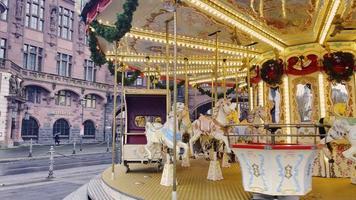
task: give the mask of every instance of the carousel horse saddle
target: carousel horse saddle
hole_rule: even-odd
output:
[[[212,124],[212,120],[208,117],[201,115],[203,116],[200,116],[198,120],[199,120],[199,127],[196,128],[200,129],[200,131],[207,133],[211,132]]]
[[[158,131],[158,130],[162,129],[163,125],[160,123],[150,123],[149,126],[150,130],[154,131]]]
[[[163,127],[162,132],[164,135],[167,140],[168,138],[168,140],[173,142],[173,130],[167,129],[168,128],[164,128]],[[176,139],[177,141],[181,141],[182,139],[181,133],[177,131],[176,134]]]

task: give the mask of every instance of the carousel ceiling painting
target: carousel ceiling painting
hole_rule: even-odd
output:
[[[177,12],[177,51],[180,59],[188,58],[189,69],[198,69],[204,65],[214,65],[214,60],[216,45],[216,37],[208,35],[218,30],[218,50],[219,62],[225,64],[220,60],[227,59],[229,64],[225,63],[234,72],[243,71],[247,60],[252,64],[262,65],[266,60],[273,58],[276,53],[286,56],[287,52],[289,56],[282,59],[287,63],[288,58],[301,55],[289,55],[295,50],[312,47],[314,52],[319,51],[317,57],[321,58],[327,51],[325,46],[341,45],[348,46],[354,53],[356,36],[356,2],[352,0],[225,0],[181,0]],[[165,68],[166,43],[166,33],[168,33],[169,53],[172,58],[174,41],[173,32],[173,20],[172,13],[166,10],[164,5],[168,1],[158,0],[141,0],[138,5],[132,19],[132,27],[120,41],[119,54],[125,54],[132,58],[128,64],[135,64],[140,68],[147,66],[147,57],[156,58],[149,61],[155,65]],[[83,10],[82,14],[89,25],[95,19],[101,24],[109,26],[115,26],[117,14],[122,13],[125,0],[104,0],[94,6]],[[106,41],[98,35],[98,45],[110,60],[114,58],[113,44]],[[200,62],[189,62],[199,59],[208,61]],[[180,66],[187,63],[182,61],[177,63]],[[203,78],[204,72],[211,72],[202,70],[200,74]],[[139,56],[138,60],[132,59]]]

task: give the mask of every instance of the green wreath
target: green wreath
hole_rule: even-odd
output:
[[[279,59],[279,60],[270,59],[264,63],[263,64],[261,70],[261,79],[270,85],[277,85],[282,83],[282,77],[284,72],[283,65],[283,61]]]
[[[133,13],[135,12],[138,5],[138,0],[125,0],[127,1],[123,4],[123,8],[124,12],[120,14],[117,14],[115,25],[115,27],[105,25],[101,24],[96,20],[93,21],[90,26],[95,29],[96,33],[100,36],[104,38],[109,42],[119,41],[127,32],[129,32],[132,26],[131,23],[132,23]]]
[[[134,84],[137,79],[141,74],[141,71],[139,70],[134,70],[132,76],[128,78],[126,77],[124,77],[124,85],[126,86],[130,86]],[[114,69],[115,71],[114,63],[111,61],[109,61],[108,64],[108,68],[112,75],[113,74],[115,73]],[[122,72],[118,73],[117,80],[118,83],[121,83],[122,77],[122,73],[120,73]]]
[[[107,63],[108,69],[113,76],[114,72],[114,64],[106,59],[105,55],[100,48],[98,41],[97,36],[101,36],[102,37],[109,42],[119,41],[127,32],[129,32],[132,26],[131,23],[132,23],[133,13],[135,12],[138,5],[138,0],[127,0],[123,5],[124,12],[120,14],[117,14],[117,20],[115,23],[115,27],[105,25],[101,24],[95,19],[90,25],[95,31],[91,31],[89,28],[89,49],[91,53],[90,59],[98,66],[101,66]],[[141,73],[139,70],[135,70],[132,77],[128,78],[125,77],[124,82],[125,85],[132,85],[137,79]],[[119,73],[117,81],[121,83],[121,73]]]
[[[201,87],[199,86],[201,85],[197,85],[196,87],[197,89],[201,94],[202,95],[206,95],[210,97],[212,96],[212,94],[210,90],[205,90]],[[233,87],[228,89],[226,92],[226,96],[227,96],[234,92],[236,88],[236,84],[235,83]],[[218,95],[218,99],[223,98],[224,96],[224,94],[223,93],[219,93]]]

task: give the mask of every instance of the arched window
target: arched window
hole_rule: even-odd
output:
[[[90,120],[86,120],[84,123],[84,136],[93,136],[94,138],[95,134],[95,127],[94,123]]]
[[[96,95],[92,94],[89,94],[85,96],[85,107],[88,108],[96,108]]]
[[[58,134],[62,136],[68,136],[69,138],[69,132],[70,128],[68,122],[64,119],[59,119],[54,123],[53,128],[53,135],[56,136],[54,135]]]
[[[34,138],[38,138],[39,128],[39,126],[35,118],[31,117],[28,118],[30,119],[25,119],[25,117],[22,121],[22,126],[21,131],[22,137],[24,140]]]

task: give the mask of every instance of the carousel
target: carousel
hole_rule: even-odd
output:
[[[283,199],[354,199],[356,194],[356,68],[355,62],[356,46],[356,2],[344,0],[319,1],[293,0],[266,1],[262,0],[239,1],[229,0],[141,0],[89,0],[80,14],[87,27],[91,58],[97,65],[108,67],[113,76],[113,89],[112,165],[88,184],[89,199]],[[197,107],[204,102],[209,112],[197,112]],[[122,117],[118,117],[118,112],[124,110]]]

